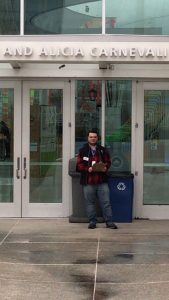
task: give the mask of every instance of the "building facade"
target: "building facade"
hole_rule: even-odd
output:
[[[169,5],[166,0],[141,0],[96,0],[69,0],[65,1],[55,0],[1,0],[0,5],[0,217],[67,217],[72,213],[71,178],[68,173],[69,159],[75,156],[85,141],[87,130],[94,127],[99,129],[101,143],[107,146],[110,152],[112,161],[111,170],[117,172],[132,172],[134,176],[134,191],[133,218],[169,219],[169,72]]]

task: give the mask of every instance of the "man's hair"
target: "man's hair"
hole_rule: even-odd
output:
[[[97,128],[93,128],[89,130],[88,129],[87,135],[88,137],[90,133],[94,133],[98,135],[96,136],[99,136],[99,133]]]

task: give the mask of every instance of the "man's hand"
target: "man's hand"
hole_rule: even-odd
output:
[[[92,167],[89,167],[88,172],[91,173],[92,171]]]
[[[107,167],[106,166],[103,168],[103,172],[106,172],[107,171]]]

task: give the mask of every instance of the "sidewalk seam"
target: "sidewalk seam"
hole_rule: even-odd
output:
[[[19,224],[20,220],[17,220],[16,222],[9,231],[5,237],[4,237],[0,243],[0,246],[3,244],[6,239],[10,234],[13,230],[15,226]]]
[[[96,265],[95,272],[94,285],[93,296],[93,300],[95,300],[96,285],[97,274],[98,260],[99,254],[100,240],[100,234],[99,232],[98,239],[97,249],[96,258]]]

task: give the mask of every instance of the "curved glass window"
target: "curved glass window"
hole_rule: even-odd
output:
[[[101,33],[102,23],[102,0],[96,0],[94,1],[90,0],[68,0],[64,1],[48,0],[25,0],[25,34],[32,34],[30,35],[39,34],[86,34]]]
[[[127,34],[150,35],[169,35],[169,4],[168,0],[119,0],[106,0],[106,33],[117,34]]]
[[[20,34],[20,0],[12,0],[14,1],[8,0],[1,0],[0,3],[0,35],[16,35]]]

